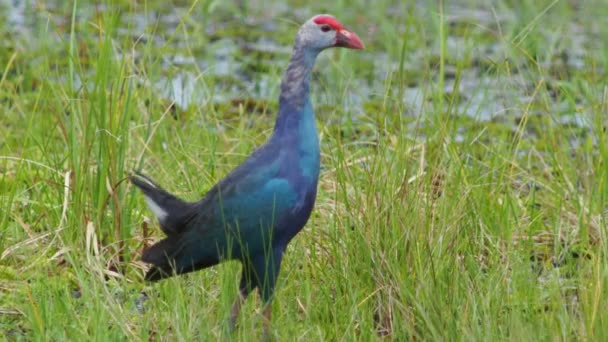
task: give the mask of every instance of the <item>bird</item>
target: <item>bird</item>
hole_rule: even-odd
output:
[[[291,58],[281,81],[278,112],[273,131],[269,138],[238,166],[208,191],[199,201],[189,202],[179,198],[165,190],[150,178],[137,171],[130,175],[130,181],[143,193],[146,203],[157,219],[166,237],[143,251],[141,260],[151,266],[145,275],[145,281],[155,282],[165,278],[200,270],[228,260],[239,260],[243,267],[237,295],[232,307],[229,320],[230,327],[234,329],[242,305],[252,291],[257,290],[263,303],[264,333],[269,334],[271,319],[271,303],[285,250],[291,240],[306,224],[314,207],[320,170],[320,147],[314,111],[310,97],[310,79],[318,54],[327,48],[338,47],[362,50],[365,46],[357,34],[346,28],[332,15],[320,14],[312,17],[297,30]]]

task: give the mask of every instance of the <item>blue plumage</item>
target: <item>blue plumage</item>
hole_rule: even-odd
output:
[[[243,272],[239,289],[240,296],[235,303],[232,316],[232,323],[236,320],[241,303],[253,289],[258,288],[265,303],[270,303],[283,254],[288,243],[306,224],[315,203],[320,163],[320,150],[314,114],[309,95],[309,80],[317,55],[325,48],[339,46],[360,49],[364,46],[355,34],[344,29],[334,17],[321,15],[312,18],[302,26],[297,35],[292,58],[283,78],[279,103],[279,112],[272,137],[214,187],[199,202],[189,203],[175,197],[141,174],[132,175],[131,182],[141,189],[151,210],[156,214],[162,229],[167,237],[143,252],[142,260],[153,265],[146,275],[146,280],[155,281],[177,274],[181,274],[212,266],[224,260],[237,259],[243,264]],[[270,321],[269,304],[265,313]]]

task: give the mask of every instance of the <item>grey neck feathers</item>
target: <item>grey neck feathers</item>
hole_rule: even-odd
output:
[[[307,103],[309,100],[309,88],[310,76],[317,56],[320,51],[313,49],[302,47],[298,38],[296,42],[290,62],[283,77],[281,85],[281,92],[279,98],[279,112],[275,126],[275,133],[285,131],[297,127]]]

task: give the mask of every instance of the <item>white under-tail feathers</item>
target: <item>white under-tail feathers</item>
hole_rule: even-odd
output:
[[[168,212],[158,203],[151,197],[144,192],[144,198],[149,208],[154,214],[158,220],[161,224],[165,223],[165,219],[169,216]],[[150,188],[159,189],[158,185],[156,184],[147,177],[141,174],[136,173],[137,179],[142,182],[146,183]]]
[[[168,213],[150,197],[144,195],[145,199],[146,202],[149,208],[156,216],[159,222],[162,224],[168,215]]]
[[[149,178],[139,172],[135,172],[130,178],[132,183],[134,184],[142,191],[148,207],[156,217],[162,228],[167,234],[172,234],[181,228],[182,220],[181,220],[190,208],[189,204],[169,193]]]
[[[168,236],[177,234],[187,228],[188,221],[195,213],[195,208],[192,204],[185,201],[168,192],[158,185],[151,179],[144,175],[138,172],[134,172],[130,177],[131,182],[139,188],[143,192],[145,200],[149,208],[159,221],[161,228]]]

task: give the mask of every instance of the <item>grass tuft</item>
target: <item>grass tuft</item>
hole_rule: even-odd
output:
[[[316,13],[331,12],[361,36],[368,50],[358,52],[339,50],[324,52],[315,69],[313,91],[322,145],[322,169],[317,204],[310,222],[287,249],[273,309],[273,332],[278,339],[317,340],[483,340],[606,339],[608,298],[607,198],[608,190],[608,109],[606,25],[602,25],[608,6],[602,1],[441,1],[425,5],[385,0],[313,4],[301,1],[229,4],[217,1],[198,1],[188,5],[116,0],[93,5],[84,2],[0,3],[2,47],[0,57],[0,329],[7,340],[169,340],[254,339],[262,333],[262,317],[257,297],[245,302],[236,332],[230,334],[227,323],[240,272],[238,264],[230,263],[151,286],[143,283],[144,264],[139,261],[143,247],[162,236],[138,193],[125,180],[130,171],[143,169],[169,190],[190,201],[198,198],[267,138],[272,129],[281,74],[287,63],[296,24]]]

